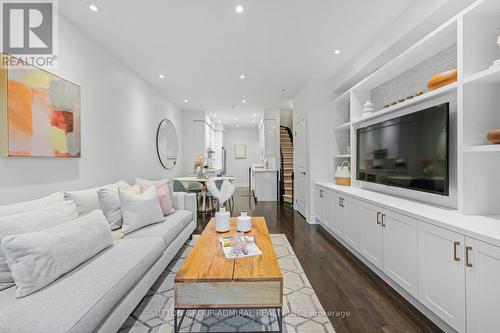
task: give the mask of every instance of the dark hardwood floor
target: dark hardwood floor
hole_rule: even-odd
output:
[[[329,317],[336,332],[441,332],[441,330],[354,256],[320,226],[308,224],[303,217],[289,206],[273,202],[260,202],[256,204],[253,198],[243,195],[245,191],[240,189],[235,193],[234,200],[233,216],[237,216],[241,210],[247,210],[251,216],[265,216],[270,233],[285,233],[296,254],[322,305],[326,311],[349,311],[350,315],[343,318],[337,317]],[[198,229],[194,233],[200,233],[211,218],[206,215],[199,215],[198,220]]]

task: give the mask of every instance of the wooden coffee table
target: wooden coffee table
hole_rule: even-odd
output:
[[[208,224],[176,275],[174,291],[174,331],[178,333],[187,310],[198,309],[224,310],[235,315],[247,309],[270,309],[276,312],[280,332],[282,332],[282,317],[283,277],[274,250],[264,217],[252,217],[253,229],[245,235],[254,236],[256,244],[262,252],[262,256],[257,256],[235,259],[226,259],[223,252],[219,241],[220,237],[232,236],[236,231],[236,218],[231,218],[231,231],[224,233],[216,233],[215,228],[215,221],[213,217]],[[182,315],[178,324],[178,310]]]

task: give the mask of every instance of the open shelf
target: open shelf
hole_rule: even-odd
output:
[[[348,103],[349,101],[350,95],[350,91],[348,90],[340,95],[334,99],[334,103]]]
[[[381,110],[375,112],[371,115],[362,118],[356,119],[351,121],[352,124],[363,122],[385,115],[389,114],[396,111],[427,100],[451,93],[457,89],[457,84],[456,82],[440,88],[423,94],[424,95],[418,96],[413,98]]]
[[[500,85],[500,65],[494,68],[488,69],[475,74],[469,76],[464,79],[464,84],[470,83],[493,84],[499,83]]]
[[[467,153],[473,153],[492,152],[500,152],[500,145],[488,144],[490,145],[481,145],[464,147],[464,152]]]
[[[377,87],[400,74],[408,70],[424,60],[444,50],[457,43],[457,19],[453,18],[448,21],[431,33],[402,53],[394,58],[372,74],[354,86],[351,90],[360,91],[369,91]]]
[[[351,123],[349,122],[342,124],[336,127],[335,130],[339,131],[344,130],[349,130],[350,128]]]
[[[342,155],[337,155],[333,157],[335,158],[342,159],[349,158],[352,156],[349,154],[340,154]]]

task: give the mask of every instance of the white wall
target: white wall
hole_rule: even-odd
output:
[[[60,190],[79,189],[100,185],[122,179],[132,182],[136,176],[147,178],[171,177],[182,173],[182,149],[179,149],[178,165],[171,171],[164,170],[157,159],[155,144],[156,129],[162,118],[171,119],[177,129],[179,137],[179,144],[182,148],[182,111],[159,94],[136,74],[120,63],[110,54],[64,18],[59,18],[59,69],[51,71],[81,86],[82,154],[81,159],[47,158],[0,158],[0,205],[35,198]]]
[[[236,177],[235,185],[240,186],[249,186],[248,179],[249,167],[253,164],[259,164],[259,137],[257,128],[241,129],[236,129],[232,128],[230,129],[226,129],[225,138],[225,146],[227,153],[227,175]],[[234,144],[246,144],[247,148],[247,159],[234,159]]]
[[[293,114],[294,124],[301,116],[306,115],[307,134],[306,151],[306,218],[309,223],[314,223],[314,183],[318,181],[333,181],[333,144],[332,117],[333,103],[332,99],[333,81],[326,79],[309,79],[301,88],[296,95],[293,102]]]
[[[293,129],[293,111],[291,110],[280,110],[280,125],[283,126],[290,128],[292,131]]]

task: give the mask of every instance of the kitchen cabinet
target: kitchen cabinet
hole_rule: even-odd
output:
[[[330,211],[331,209],[328,203],[329,195],[330,191],[324,189],[318,186],[316,189],[315,216],[316,220],[322,225],[328,229],[329,229],[329,221],[331,213]]]
[[[418,227],[418,268],[419,272],[418,277],[418,300],[456,330],[463,333],[465,329],[465,279],[464,258],[463,254],[465,238],[463,235],[426,223],[420,223]],[[481,331],[471,331],[475,333]]]
[[[500,324],[498,318],[498,301],[500,298],[500,285],[499,281],[500,273],[500,248],[471,238],[466,238],[465,245],[465,250],[464,263],[466,275],[466,288],[467,332],[494,333],[500,331]]]

